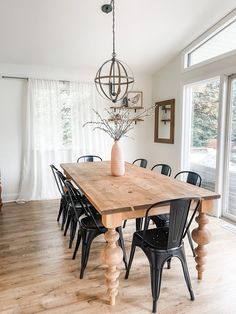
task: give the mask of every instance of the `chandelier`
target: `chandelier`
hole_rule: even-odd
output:
[[[108,13],[112,11],[113,15],[112,33],[113,41],[113,47],[112,58],[104,62],[97,72],[95,79],[95,84],[98,91],[100,95],[110,100],[114,103],[124,98],[128,92],[132,87],[134,80],[132,72],[129,67],[125,63],[121,61],[116,58],[115,45],[115,0],[111,0],[112,3],[103,5],[101,9],[104,13]]]

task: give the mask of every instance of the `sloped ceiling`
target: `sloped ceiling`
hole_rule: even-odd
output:
[[[112,50],[112,15],[102,13],[100,6],[108,2],[100,0],[0,0],[0,62],[7,63],[45,65],[68,68],[72,67],[87,68],[98,68],[106,59],[110,58]],[[193,40],[236,7],[235,0],[116,0],[116,44],[118,58],[129,64],[132,69],[148,73],[154,73],[178,53]]]

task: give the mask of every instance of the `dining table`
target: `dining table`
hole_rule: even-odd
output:
[[[123,254],[121,248],[116,244],[119,237],[116,228],[122,225],[123,220],[141,218],[145,216],[146,210],[152,204],[166,200],[188,197],[198,197],[202,200],[196,217],[197,227],[192,230],[192,237],[197,246],[195,250],[195,256],[197,275],[198,279],[201,280],[205,269],[207,253],[206,245],[210,242],[211,236],[210,232],[207,227],[209,221],[207,214],[212,212],[216,204],[216,200],[221,197],[218,193],[199,187],[190,184],[126,162],[125,165],[125,174],[122,176],[112,176],[110,161],[101,161],[96,162],[72,163],[62,163],[61,166],[67,178],[73,181],[76,186],[80,189],[90,202],[102,216],[102,222],[107,229],[105,236],[106,243],[102,255],[102,260],[107,266],[105,274],[107,289],[107,294],[110,304],[114,306],[119,287],[119,266],[122,260]],[[157,208],[155,214],[162,214],[167,212],[167,208]]]

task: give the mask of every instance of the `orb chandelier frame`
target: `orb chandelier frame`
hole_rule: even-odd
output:
[[[106,60],[98,70],[94,79],[97,90],[101,96],[115,103],[125,97],[128,91],[132,88],[134,81],[133,74],[128,65],[121,61],[116,58],[115,45],[115,0],[111,0],[111,4],[104,4],[101,8],[104,13],[108,13],[112,12],[113,14],[112,32],[113,40],[113,46],[112,59]]]

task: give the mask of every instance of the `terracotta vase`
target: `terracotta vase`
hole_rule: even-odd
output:
[[[125,165],[123,152],[121,147],[119,141],[115,141],[112,147],[111,154],[111,174],[114,176],[123,176],[125,173]]]

